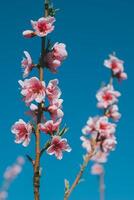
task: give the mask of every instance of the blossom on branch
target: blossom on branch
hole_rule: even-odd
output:
[[[19,79],[19,84],[20,84],[22,88],[21,93],[24,97],[24,102],[25,100],[26,104],[28,104],[32,102],[34,100],[38,103],[40,103],[45,100],[45,89],[46,91],[45,83],[44,81],[40,81],[38,78],[34,77],[33,77],[29,79],[25,79],[24,81],[20,80]]]
[[[54,80],[49,81],[48,85],[46,89],[46,93],[48,98],[50,102],[54,100],[55,99],[56,99],[60,98],[61,94],[61,90],[59,89],[58,84],[59,83],[58,79],[54,79]]]
[[[98,122],[99,117],[98,116],[96,117],[89,117],[89,118],[86,125],[82,130],[83,134],[88,134],[97,133],[96,126],[97,120]]]
[[[124,71],[124,65],[123,67],[124,62],[116,57],[115,55],[109,55],[109,59],[104,61],[104,64],[106,67],[111,69],[114,76],[120,80],[124,80],[127,79],[127,75]]]
[[[117,145],[116,137],[115,136],[111,136],[111,137],[105,139],[103,143],[102,141],[102,148],[105,153],[108,153],[109,151],[113,151],[115,148],[116,143]]]
[[[106,113],[106,116],[113,119],[114,121],[118,121],[120,119],[121,115],[119,112],[119,109],[117,105],[114,105],[110,106]]]
[[[32,132],[32,125],[29,123],[24,122],[22,119],[18,119],[20,120],[18,121],[12,126],[11,131],[14,135],[15,133],[16,138],[15,139],[15,143],[22,143],[22,145],[26,147],[29,144]]]
[[[98,147],[96,154],[90,159],[93,161],[99,163],[106,163],[107,162],[107,158],[109,154],[104,152],[99,148]]]
[[[91,152],[91,141],[83,136],[80,137],[80,138],[82,142],[82,147],[86,149],[87,152]]]
[[[63,60],[65,60],[68,54],[67,53],[66,49],[66,45],[62,43],[57,43],[59,42],[55,43],[51,50],[52,51],[49,51],[45,57],[45,61],[46,65],[52,72],[56,72],[57,68],[62,64]]]
[[[95,117],[91,118],[93,117],[91,117],[88,119],[87,124],[82,130],[83,134],[97,134],[98,132],[99,136],[107,137],[106,136],[114,133],[115,131],[115,129],[116,125],[112,123],[111,123],[108,121],[108,117],[104,116],[100,117],[99,116]]]
[[[116,129],[116,124],[109,122],[107,117],[105,116],[100,117],[97,121],[96,126],[97,133],[98,132],[100,137],[105,137],[105,138],[109,137],[109,136],[114,134]]]
[[[26,58],[23,58],[22,62],[21,63],[22,68],[24,69],[24,73],[23,76],[24,78],[27,77],[34,66],[33,61],[32,63],[32,59],[30,55],[27,51],[24,51],[24,54]]]
[[[39,21],[35,21],[31,20],[31,22],[32,26],[35,31],[35,34],[40,37],[43,37],[47,35],[53,31],[54,29],[53,23],[55,22],[55,18],[50,16],[46,17],[42,17],[37,20]]]
[[[61,160],[63,156],[63,153],[61,152],[65,151],[70,152],[71,150],[71,149],[67,142],[67,139],[63,138],[62,137],[62,140],[60,136],[53,136],[50,147],[47,149],[47,153],[50,155],[55,155],[57,159]]]
[[[99,175],[103,173],[104,171],[104,169],[102,165],[98,163],[95,163],[91,168],[91,174],[95,175]]]
[[[53,120],[49,120],[43,124],[41,124],[43,123],[39,124],[39,128],[41,131],[46,133],[49,134],[53,135],[56,131],[57,132],[61,123],[62,119],[61,118],[59,119],[55,122]]]
[[[3,183],[0,189],[0,200],[6,200],[8,197],[8,191],[12,182],[16,179],[21,172],[22,172],[23,166],[25,162],[24,158],[21,156],[19,156],[16,161],[17,162],[13,163],[13,165],[7,167],[3,175]]]
[[[109,84],[109,85],[102,87],[97,93],[96,97],[98,101],[98,105],[97,103],[98,108],[105,108],[105,109],[109,106],[113,104],[118,102],[118,97],[122,96],[121,95],[121,93],[117,91],[114,90],[113,86]]]
[[[41,37],[45,37],[46,36],[54,30],[54,28],[53,23],[55,22],[55,18],[50,16],[46,17],[42,17],[37,20],[39,21],[35,21],[31,20],[32,28],[33,26],[34,31],[30,30],[23,31],[23,36],[27,38],[31,38],[37,35],[37,36]]]
[[[50,113],[51,117],[54,121],[58,118],[62,118],[64,114],[62,110],[61,111],[63,100],[64,99],[55,99],[51,102],[50,103],[50,104],[48,108],[48,110]]]
[[[23,31],[23,33],[22,33],[25,38],[31,38],[37,35],[33,32],[35,31],[29,30],[25,30],[27,31]]]

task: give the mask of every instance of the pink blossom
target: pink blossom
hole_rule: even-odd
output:
[[[57,132],[60,124],[62,120],[61,118],[59,119],[55,122],[53,120],[49,120],[46,122],[44,123],[46,124],[41,124],[39,125],[39,129],[43,132],[47,133],[48,134],[54,134],[54,132]]]
[[[115,145],[117,144],[116,138],[117,137],[114,136],[110,137],[104,140],[104,142],[102,144],[103,151],[107,153],[110,151],[113,151],[115,149]]]
[[[91,168],[91,173],[94,175],[99,175],[103,173],[104,171],[103,166],[101,164],[95,163]]]
[[[54,155],[53,154],[57,157],[57,159],[61,160],[63,156],[62,152],[65,151],[70,152],[71,150],[70,146],[68,144],[66,139],[64,137],[62,140],[60,136],[53,136],[50,147],[47,149],[47,153],[50,155]]]
[[[31,111],[35,111],[38,110],[38,106],[32,103],[30,106]]]
[[[24,37],[29,38],[31,38],[35,36],[36,34],[31,30],[25,30],[27,31],[23,31],[23,33],[22,33]]]
[[[21,165],[17,164],[15,164],[12,166],[7,168],[4,174],[4,178],[8,180],[12,180],[16,178],[16,177],[22,170],[22,169]]]
[[[37,120],[37,114],[38,106],[34,104],[31,104],[30,107],[30,111],[29,109],[26,113],[27,115],[32,117],[33,121],[36,122]]]
[[[6,200],[8,196],[8,193],[5,191],[0,191],[0,200]]]
[[[117,56],[111,55],[109,55],[109,60],[105,60],[104,63],[104,65],[112,70],[114,75],[118,74],[119,72],[123,72],[124,68],[123,63],[124,65],[124,62],[116,57]]]
[[[38,78],[34,77],[33,77],[29,79],[26,79],[23,81],[20,80],[19,83],[21,85],[22,89],[21,93],[24,97],[24,101],[28,104],[34,100],[38,103],[42,103],[40,102],[44,101],[45,97],[45,89],[46,91],[45,83],[44,81],[40,81]]]
[[[52,32],[54,29],[53,23],[55,22],[55,18],[50,16],[46,17],[43,17],[39,19],[37,20],[39,21],[35,21],[31,20],[31,22],[32,26],[35,31],[35,34],[39,36],[39,37],[43,37]]]
[[[82,130],[83,134],[88,134],[90,133],[92,134],[95,133],[93,134],[97,133],[95,134],[99,133],[101,137],[102,135],[103,137],[114,133],[115,131],[115,129],[116,125],[112,123],[108,122],[108,117],[104,116],[100,117],[96,116],[98,117],[93,117],[93,118],[91,117],[88,119],[87,124]]]
[[[115,56],[113,55],[109,55],[110,58],[109,59],[104,61],[104,65],[112,70],[114,76],[118,78],[120,80],[125,80],[127,79],[127,75],[124,71],[124,67],[123,65],[124,63],[125,62],[119,59]]]
[[[119,112],[118,106],[116,105],[112,105],[112,107],[111,105],[106,113],[106,116],[113,119],[114,121],[118,121],[120,119],[121,115]]]
[[[32,103],[30,106],[30,110],[27,111],[26,114],[32,117],[33,121],[36,122],[37,122],[37,116],[38,110],[38,106]],[[45,115],[42,115],[41,121],[42,121],[43,124],[46,120]]]
[[[96,133],[97,132],[96,127],[96,123],[99,118],[100,117],[89,117],[88,122],[87,120],[87,124],[82,130],[83,134]]]
[[[20,143],[22,143],[25,147],[29,145],[27,144],[29,144],[32,131],[32,127],[31,124],[27,123],[26,123],[21,119],[18,121],[13,125],[11,129],[12,133],[16,135],[16,137],[15,142],[19,144]]]
[[[22,66],[24,70],[23,78],[24,76],[24,78],[27,77],[34,66],[33,61],[32,63],[32,59],[30,55],[27,51],[24,51],[25,57],[27,58],[23,58],[22,62],[21,63]]]
[[[125,80],[127,79],[127,74],[125,72],[121,72],[116,75],[116,77],[120,80],[118,81]]]
[[[45,58],[45,62],[47,67],[53,72],[56,72],[57,67],[59,67],[63,61],[67,56],[66,45],[62,43],[58,43],[59,42],[55,43],[55,44],[50,52],[48,52]]]
[[[58,68],[61,64],[61,61],[55,58],[53,52],[54,51],[50,51],[50,53],[49,51],[45,57],[45,63],[48,68],[53,72],[56,72],[57,66]]]
[[[64,114],[62,110],[61,109],[63,101],[63,99],[54,99],[51,103],[48,108],[48,110],[50,113],[52,119],[55,120],[58,118],[62,118]]]
[[[20,155],[17,159],[17,163],[20,165],[24,165],[25,161],[25,159],[21,156]]]
[[[87,139],[83,136],[80,137],[80,138],[82,142],[82,147],[86,149],[88,151],[86,152],[91,152],[91,143],[89,139]]]
[[[53,53],[55,58],[57,58],[57,60],[63,61],[67,56],[68,55],[66,49],[66,45],[63,43],[57,43],[59,42],[55,43],[53,47],[53,52],[55,53]]]
[[[96,162],[99,163],[106,163],[107,161],[108,153],[103,152],[99,149],[95,155],[91,158],[91,160]]]
[[[96,129],[97,131],[100,135],[100,137],[108,137],[114,134],[115,132],[116,125],[114,123],[110,123],[108,120],[108,117],[104,116],[103,116],[99,118],[96,123]]]
[[[111,105],[119,101],[118,100],[117,98],[122,95],[120,93],[120,92],[114,90],[113,86],[112,85],[108,85],[106,86],[101,88],[98,92],[96,96],[96,97],[98,101],[98,105],[97,103],[98,108],[106,108]]]
[[[52,101],[55,99],[56,99],[60,98],[61,94],[61,92],[58,86],[58,82],[59,84],[58,79],[54,79],[54,80],[49,81],[49,83],[46,89],[46,93],[49,100]]]

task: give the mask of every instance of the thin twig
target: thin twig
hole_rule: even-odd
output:
[[[100,174],[99,180],[99,184],[100,196],[100,200],[104,200],[105,198],[104,192],[105,190],[104,177],[104,172]]]
[[[40,198],[39,190],[40,186],[40,131],[38,125],[38,124],[42,122],[41,121],[42,117],[44,104],[43,103],[39,103],[38,106],[37,120],[37,124],[35,133],[36,139],[36,150],[35,148],[36,153],[34,167],[34,175],[33,179],[34,191],[34,198],[35,200],[39,200]],[[43,81],[44,79],[44,58],[46,50],[45,51],[46,37],[42,37],[41,40],[41,54],[40,63],[38,69],[39,73],[39,77],[40,81]],[[44,14],[46,18],[48,15],[48,9],[49,5],[48,4],[48,0],[46,0],[45,3],[45,12]]]
[[[84,156],[84,160],[82,165],[81,166],[79,171],[71,187],[66,191],[65,192],[64,196],[64,200],[68,200],[71,194],[76,187],[80,182],[84,172],[88,164],[91,159],[95,154],[95,151],[96,141],[91,141],[93,142],[92,144],[92,148],[91,152],[86,154],[86,156]]]

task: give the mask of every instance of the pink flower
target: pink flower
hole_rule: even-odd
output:
[[[106,116],[102,116],[104,117],[101,117],[97,120],[96,125],[96,129],[97,131],[100,135],[100,137],[108,137],[114,134],[115,132],[116,125],[113,123],[108,122],[108,118]]]
[[[30,110],[27,111],[26,114],[27,115],[31,117],[32,117],[33,121],[36,122],[37,120],[37,114],[38,106],[34,104],[31,104],[30,106]]]
[[[45,57],[45,63],[48,68],[53,72],[56,72],[57,66],[58,68],[61,64],[61,61],[55,58],[53,54],[53,51],[50,52],[49,51]]]
[[[127,74],[125,72],[121,72],[117,74],[116,77],[117,77],[119,81],[124,80],[128,79],[127,78]]]
[[[52,101],[55,99],[56,99],[60,98],[61,94],[61,92],[58,86],[58,82],[59,84],[58,79],[54,79],[54,80],[49,81],[49,83],[46,89],[46,93],[49,100]]]
[[[29,38],[31,38],[35,36],[36,34],[31,30],[25,30],[27,31],[23,31],[23,33],[22,33],[24,37]]]
[[[118,73],[123,71],[124,69],[123,64],[125,63],[123,61],[119,59],[115,56],[113,55],[109,55],[109,60],[105,60],[104,63],[104,65],[112,70],[114,75],[118,74]]]
[[[59,42],[55,43],[55,44],[50,52],[48,52],[45,58],[45,61],[46,65],[52,72],[56,72],[58,66],[59,67],[63,61],[67,56],[66,45],[62,43],[58,43]]]
[[[112,70],[114,76],[118,78],[120,80],[125,80],[127,79],[127,75],[124,71],[124,65],[123,67],[124,62],[116,57],[117,56],[111,55],[109,55],[110,58],[109,59],[104,61],[104,65]]]
[[[53,54],[56,59],[61,61],[65,60],[68,54],[67,55],[66,46],[64,43],[58,43],[58,42],[54,44],[53,49]]]
[[[108,85],[106,86],[101,88],[98,92],[96,96],[96,97],[98,101],[98,105],[97,103],[98,108],[106,108],[111,105],[119,101],[118,100],[117,98],[122,95],[120,93],[120,92],[114,90],[113,86],[112,85]]]
[[[117,137],[113,136],[111,137],[110,137],[104,140],[104,142],[102,144],[102,148],[104,152],[108,153],[109,151],[113,151],[115,149],[115,145],[117,144],[116,138]]]
[[[91,152],[91,144],[89,139],[87,139],[83,136],[80,137],[80,138],[82,142],[82,147],[86,149],[88,151],[86,152]]]
[[[16,137],[15,142],[19,144],[20,143],[22,143],[24,147],[28,146],[29,142],[30,142],[30,138],[32,133],[32,128],[31,124],[27,123],[26,123],[21,119],[15,123],[12,127],[11,129],[12,133],[16,135]]]
[[[55,120],[58,118],[62,118],[64,114],[62,110],[61,109],[63,101],[63,99],[54,99],[51,103],[48,108],[48,110],[50,113],[52,119]]]
[[[8,193],[7,192],[3,190],[4,191],[0,191],[0,200],[6,200],[8,196]]]
[[[26,51],[24,51],[25,57],[27,58],[23,58],[22,62],[21,63],[22,67],[24,68],[24,72],[23,76],[24,78],[27,77],[34,66],[34,65],[31,58],[30,54]]]
[[[99,163],[106,163],[107,161],[108,153],[103,152],[99,149],[95,155],[91,158],[91,160],[96,162]]]
[[[120,119],[121,115],[119,112],[118,106],[117,105],[114,105],[110,106],[110,107],[106,113],[106,116],[113,119],[114,121],[118,121]]]
[[[88,121],[87,120],[87,124],[82,130],[83,134],[87,134],[92,133],[90,134],[95,134],[99,133],[101,138],[101,136],[104,137],[104,136],[107,137],[107,136],[112,134],[116,131],[115,130],[116,125],[112,123],[108,122],[108,117],[104,116],[102,117],[98,117],[98,116],[96,117],[90,117]]]
[[[4,174],[4,177],[5,179],[10,181],[16,178],[19,173],[20,175],[20,173],[22,170],[22,166],[18,164],[15,163],[14,165],[7,168]]]
[[[88,122],[87,120],[87,124],[82,130],[83,134],[96,133],[97,132],[96,127],[96,123],[99,117],[89,117]]]
[[[44,81],[40,81],[38,78],[34,77],[33,77],[29,79],[27,79],[23,81],[20,80],[19,83],[21,85],[22,89],[21,93],[24,97],[24,101],[28,104],[34,100],[38,103],[42,103],[40,102],[44,101],[45,97],[45,92],[46,88],[45,87],[45,83]]]
[[[53,154],[57,157],[57,159],[61,160],[63,156],[62,152],[65,151],[70,152],[71,150],[70,146],[68,144],[66,139],[64,137],[62,140],[60,136],[53,136],[50,147],[47,149],[47,153],[50,155],[54,155]]]
[[[38,106],[37,105],[32,103],[30,106],[30,110],[33,111],[37,111],[38,110]]]
[[[61,118],[59,119],[55,122],[52,120],[48,120],[45,124],[41,124],[39,125],[39,129],[43,132],[47,133],[48,134],[54,134],[54,132],[57,132],[60,124],[62,120]]]
[[[94,175],[99,175],[103,173],[104,171],[103,166],[100,164],[96,163],[92,166],[91,171],[91,173]]]
[[[25,159],[21,156],[20,155],[17,159],[17,163],[20,165],[24,165],[25,161]]]
[[[32,26],[35,31],[35,34],[39,36],[39,37],[43,37],[52,32],[54,29],[53,23],[55,22],[55,18],[50,16],[46,17],[43,17],[41,18],[37,21],[35,21],[31,20],[31,22]]]
[[[32,103],[30,106],[30,110],[27,111],[26,114],[31,117],[32,117],[32,119],[36,124],[37,120],[37,117],[38,113],[37,115],[38,111],[38,106]],[[43,124],[46,120],[45,116],[43,114],[42,116],[41,121]]]

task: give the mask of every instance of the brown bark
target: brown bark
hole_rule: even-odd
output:
[[[71,194],[76,187],[79,183],[87,166],[90,160],[93,156],[95,153],[95,151],[94,146],[92,150],[90,153],[86,154],[85,158],[84,159],[83,164],[81,166],[80,170],[77,175],[72,185],[69,190],[65,192],[64,196],[64,200],[68,200]]]
[[[41,152],[40,143],[40,131],[38,127],[38,124],[41,123],[41,119],[43,114],[43,109],[44,105],[43,103],[39,103],[38,106],[37,123],[35,134],[36,138],[35,152],[36,152],[35,160],[34,165],[34,174],[33,178],[34,194],[34,198],[35,200],[39,200],[40,198],[40,191],[39,193],[40,185],[40,150]],[[45,55],[46,37],[42,37],[44,38],[41,38],[41,55],[40,62],[38,70],[39,70],[39,77],[40,81],[43,81],[44,79],[44,57]],[[46,0],[45,3],[45,12],[44,14],[46,18],[48,15],[48,9],[49,5],[48,4],[48,0]]]

